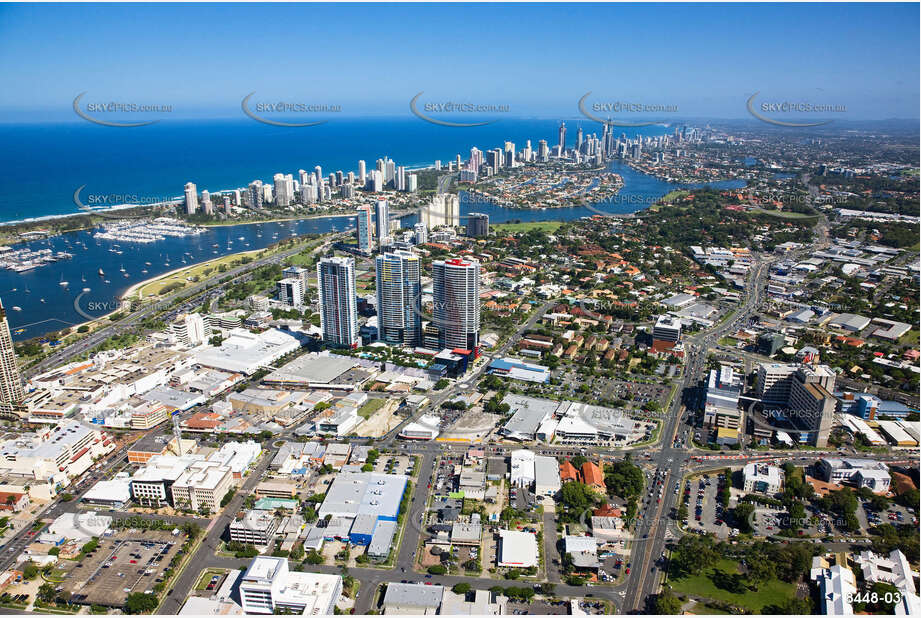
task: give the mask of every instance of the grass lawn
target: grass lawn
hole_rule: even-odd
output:
[[[227,569],[213,569],[209,568],[204,570],[195,587],[195,590],[205,590],[211,579],[214,575],[220,576],[226,573]]]
[[[719,345],[728,346],[734,346],[737,344],[738,340],[734,338],[726,336],[719,339],[718,342]]]
[[[314,257],[311,252],[314,249],[321,244],[320,241],[308,244],[301,253],[296,254],[287,260],[293,265],[305,267],[314,266]]]
[[[217,273],[220,266],[225,263],[228,268],[239,264],[243,255],[253,255],[263,250],[254,250],[229,255],[195,265],[169,275],[163,276],[143,285],[132,291],[131,295],[141,292],[144,298],[161,294],[164,288],[176,283],[182,284],[182,288],[194,283],[187,278],[203,277]]]
[[[919,330],[914,329],[909,331],[899,339],[899,344],[904,345],[917,346],[919,343]]]
[[[776,604],[795,596],[795,585],[775,579],[759,584],[757,590],[747,590],[741,594],[736,594],[716,586],[711,576],[717,571],[729,574],[739,573],[737,562],[724,559],[719,561],[712,567],[706,568],[704,572],[676,579],[672,573],[669,577],[669,583],[677,595],[683,594],[729,602],[749,609],[754,612],[759,613],[765,605]]]
[[[362,418],[367,419],[386,404],[388,400],[381,398],[370,398],[358,411],[358,413]]]
[[[511,233],[526,232],[537,229],[548,233],[552,233],[559,229],[563,224],[563,222],[555,221],[537,221],[533,222],[513,223],[495,224],[490,226],[497,231],[501,231]]]
[[[758,208],[753,208],[750,212],[757,214],[761,214],[789,220],[817,219],[817,216],[805,213],[786,211],[769,210]]]

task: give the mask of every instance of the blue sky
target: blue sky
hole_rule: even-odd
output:
[[[241,97],[256,90],[259,99],[340,104],[344,114],[407,114],[409,100],[421,90],[432,100],[509,105],[511,115],[560,116],[577,114],[576,101],[590,90],[594,101],[623,101],[677,106],[681,117],[746,118],[745,99],[758,90],[769,100],[801,100],[847,106],[848,119],[917,118],[919,106],[919,4],[585,5],[523,4],[306,4],[177,4],[143,5],[117,4],[16,5],[0,4],[0,120],[73,119],[71,104],[77,94],[87,91],[87,99],[173,105],[173,117],[239,115]]]

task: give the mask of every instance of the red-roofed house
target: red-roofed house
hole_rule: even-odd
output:
[[[570,482],[579,480],[579,474],[576,468],[567,460],[560,464],[560,478],[561,482]]]
[[[585,462],[581,469],[583,483],[600,492],[606,492],[606,486],[604,482],[603,474],[601,468],[597,465],[591,462]]]

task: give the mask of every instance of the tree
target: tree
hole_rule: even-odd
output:
[[[30,561],[23,567],[23,578],[26,580],[32,580],[39,575],[39,568],[34,562]]]
[[[795,598],[790,598],[778,604],[773,604],[764,606],[761,613],[764,614],[787,615],[809,615],[814,613],[811,601],[807,598],[803,599]]]
[[[456,594],[465,594],[471,590],[470,584],[462,582],[462,583],[455,584],[452,588],[452,592]]]
[[[697,573],[713,565],[717,560],[719,556],[714,545],[714,538],[709,535],[688,535],[681,538],[672,556],[672,563],[679,573],[686,574]]]
[[[95,550],[98,546],[98,539],[94,538],[88,542],[81,547],[81,554],[86,554],[90,553]]]
[[[56,596],[56,591],[54,585],[50,583],[44,583],[38,588],[37,595],[38,599],[44,603],[49,603],[53,602]]]
[[[903,492],[895,498],[895,502],[905,507],[919,509],[919,501],[921,501],[921,495],[917,489],[910,489]]]
[[[736,527],[743,533],[748,533],[752,532],[752,516],[755,511],[755,506],[749,502],[740,502],[733,510],[733,515]]]
[[[669,586],[665,586],[656,599],[655,604],[655,613],[662,615],[677,615],[681,613],[682,603],[674,594]]]
[[[312,550],[306,554],[305,563],[312,565],[318,565],[323,564],[324,560],[323,556],[315,550]]]
[[[221,508],[226,507],[230,502],[235,494],[235,489],[230,489],[225,494],[221,500],[220,505]]]
[[[128,614],[133,614],[150,613],[157,609],[159,602],[156,596],[152,594],[142,593],[132,593],[127,596],[124,604],[124,608]]]
[[[617,462],[608,467],[605,477],[605,482],[609,495],[614,496],[618,496],[627,499],[637,496],[641,494],[644,486],[644,476],[642,470],[630,461],[626,459]]]
[[[436,575],[443,575],[447,572],[447,568],[444,565],[439,564],[430,566],[427,570],[429,574]]]

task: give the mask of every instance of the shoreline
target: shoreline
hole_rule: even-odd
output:
[[[120,301],[125,301],[143,287],[159,280],[175,276],[181,272],[204,266],[213,262],[218,262],[230,258],[230,259],[267,250],[268,249],[251,249],[245,251],[226,254],[217,258],[213,258],[205,261],[187,265],[142,281],[136,283],[129,287],[119,298]],[[137,300],[143,303],[145,299],[142,297]]]
[[[65,220],[85,216],[96,216],[105,218],[106,214],[124,210],[139,209],[153,209],[163,207],[174,207],[182,204],[183,196],[177,196],[166,201],[153,202],[144,204],[119,204],[104,208],[98,208],[74,211],[69,213],[50,214],[13,220],[0,221],[0,231],[6,227],[14,227],[20,225],[30,225]],[[419,164],[415,166],[405,166],[406,172],[416,172],[434,170],[434,165],[426,164]],[[215,191],[210,191],[211,195],[223,195],[243,188],[225,189]],[[336,215],[309,215],[305,217],[293,217],[292,220],[321,216],[338,216]],[[273,219],[257,222],[269,222],[289,220],[290,219]],[[202,225],[213,225],[211,224],[198,224]]]

